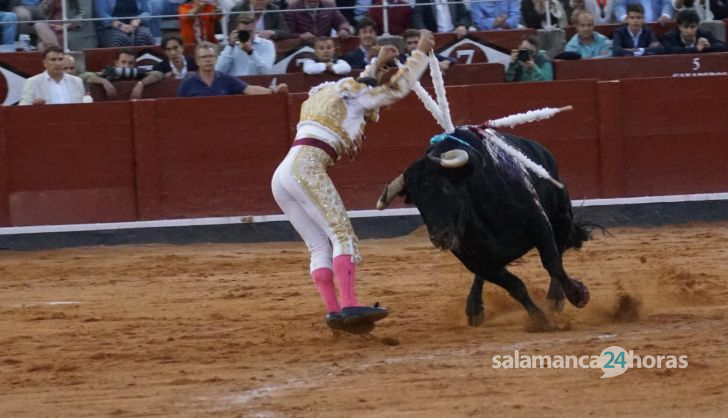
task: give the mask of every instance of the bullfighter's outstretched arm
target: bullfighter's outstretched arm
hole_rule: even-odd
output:
[[[391,77],[389,81],[379,86],[365,90],[357,99],[366,110],[376,110],[384,106],[390,105],[404,97],[409,93],[413,86],[420,78],[429,65],[427,56],[434,48],[434,36],[430,31],[421,30],[417,48],[411,55],[403,66]],[[398,53],[396,48],[392,46],[382,46],[376,64],[368,66],[363,75],[380,78],[384,68],[379,63],[386,63],[396,59]]]
[[[415,50],[404,65],[391,77],[389,81],[379,86],[369,89],[358,98],[363,107],[368,110],[375,110],[388,105],[392,104],[406,96],[411,90],[414,83],[418,81],[426,69],[428,68],[429,62],[426,54],[418,50]]]

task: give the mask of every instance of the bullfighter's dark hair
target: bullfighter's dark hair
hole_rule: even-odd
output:
[[[373,77],[360,77],[355,80],[359,83],[361,83],[371,87],[376,87],[380,84],[379,83],[377,79]]]

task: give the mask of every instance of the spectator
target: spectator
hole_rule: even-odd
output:
[[[75,59],[72,55],[68,54],[65,54],[64,57],[63,64],[63,68],[65,73],[70,75],[77,76],[77,69]]]
[[[221,19],[221,15],[212,15],[211,13],[220,13],[215,0],[191,0],[180,5],[178,11],[180,15],[180,34],[185,43],[195,44],[204,41],[216,43],[215,34],[217,22]]]
[[[687,53],[710,52],[723,52],[728,50],[725,44],[714,37],[710,31],[704,31],[698,28],[700,22],[700,18],[696,11],[691,9],[684,9],[677,13],[677,20],[678,28],[671,31],[666,34],[663,39],[663,43],[666,53],[671,54]]]
[[[198,71],[197,65],[193,58],[184,55],[184,45],[182,39],[176,36],[171,36],[163,39],[161,45],[166,56],[166,59],[154,65],[152,71],[136,84],[131,93],[130,99],[140,99],[146,86],[157,83],[166,78],[183,79],[187,77],[190,72]]]
[[[389,0],[387,8],[388,16],[388,33],[392,35],[400,35],[410,26],[410,22],[413,14],[413,9],[406,0]],[[379,7],[375,7],[368,10],[368,17],[376,23],[379,29],[377,33],[380,35],[384,32],[383,12],[383,8]],[[379,6],[382,4],[382,0],[374,0],[373,5]]]
[[[93,4],[92,0],[67,0],[66,5],[67,9],[66,14],[71,20],[78,20],[66,24],[68,36],[68,46],[70,50],[79,51],[90,48],[96,48],[98,44],[95,28],[92,21],[81,21],[77,19],[87,19],[93,16],[92,8]],[[36,22],[34,26],[40,42],[44,45],[52,45],[63,46],[63,25],[58,23]],[[45,14],[52,20],[63,20],[61,0],[44,0],[41,5]]]
[[[184,44],[182,38],[175,36],[170,36],[163,39],[160,46],[162,47],[166,56],[166,59],[154,65],[153,70],[162,74],[167,78],[184,79],[191,72],[197,71],[198,68],[194,58],[184,55]]]
[[[253,12],[255,19],[257,35],[264,39],[275,40],[284,39],[290,37],[290,30],[283,14],[280,10],[278,6],[271,4],[269,0],[247,0],[233,7],[229,19],[228,27],[235,27],[239,16],[239,12]]]
[[[379,52],[379,48],[376,44],[376,24],[371,20],[367,18],[362,20],[358,23],[357,32],[359,40],[359,46],[355,49],[343,55],[343,58],[352,68],[363,69],[370,63],[372,58],[376,57]]]
[[[340,13],[341,13],[350,25],[352,27],[356,27],[358,22],[355,18],[355,9],[349,7],[355,7],[358,0],[335,0],[336,7],[339,8]]]
[[[153,45],[156,43],[149,29],[144,23],[150,15],[149,0],[95,0],[95,16],[103,19],[96,22],[96,31],[100,47],[119,47]]]
[[[195,60],[198,66],[198,71],[181,82],[177,94],[178,97],[195,97],[232,95],[236,94],[257,95],[279,93],[287,93],[288,89],[286,84],[280,84],[274,88],[267,88],[253,85],[249,85],[235,77],[215,70],[217,58],[217,49],[216,45],[208,42],[203,42],[198,44],[195,50]]]
[[[471,4],[471,13],[473,22],[475,27],[480,30],[509,29],[514,29],[518,27],[521,19],[521,4],[519,0],[501,0],[499,1],[489,1]]]
[[[10,11],[10,4],[13,0],[0,0],[0,51],[11,52],[15,51],[15,40],[17,33],[18,26],[16,22],[18,21],[16,14]]]
[[[335,47],[334,40],[329,37],[321,37],[316,39],[314,43],[315,55],[315,59],[308,59],[304,61],[303,68],[304,73],[312,75],[316,75],[328,72],[338,75],[348,74],[351,70],[351,66],[345,61],[341,59],[335,59]]]
[[[26,79],[23,83],[20,105],[60,104],[81,103],[85,92],[82,80],[78,77],[64,73],[64,60],[65,54],[61,48],[57,46],[50,46],[43,52],[43,65],[45,69],[43,73]]]
[[[185,3],[186,0],[150,0],[150,6],[151,14],[155,16],[159,16],[163,15],[167,16],[180,14],[179,9],[182,3]],[[155,41],[160,40],[162,36],[161,23],[163,18],[153,17],[148,20],[148,24],[150,31],[155,39]]]
[[[538,38],[534,35],[530,35],[521,42],[519,49],[512,50],[511,59],[506,71],[506,81],[511,82],[517,82],[548,81],[553,80],[553,72],[552,65],[545,51],[539,49],[539,45]]]
[[[416,0],[412,20],[412,26],[416,29],[427,29],[434,33],[454,32],[458,39],[465,37],[469,28],[472,23],[471,15],[462,2],[449,3],[443,0],[437,0],[437,5],[429,5],[425,4],[436,2],[431,0]],[[471,5],[471,9],[477,5],[484,3],[476,3]],[[516,2],[519,0],[512,0]]]
[[[546,13],[546,0],[522,0],[521,5],[521,13],[524,25],[529,28],[539,29],[543,28],[547,28]],[[569,24],[569,8],[568,1],[562,4],[562,0],[551,0],[550,17],[550,23],[553,27],[566,28]]]
[[[107,66],[103,71],[97,72],[83,72],[80,77],[87,85],[94,84],[100,84],[104,89],[108,99],[115,99],[118,93],[112,83],[119,80],[126,80],[141,79],[147,76],[146,71],[135,68],[135,55],[130,49],[122,49],[117,52],[113,65]]]
[[[216,66],[216,70],[234,76],[259,75],[272,73],[272,67],[275,61],[276,55],[275,44],[271,41],[257,36],[255,20],[251,14],[240,14],[236,29],[230,32],[228,42],[222,51]]]
[[[41,20],[47,19],[47,16],[41,6],[43,0],[22,0],[16,1],[10,0],[10,4],[14,5],[13,10],[17,18],[17,21],[22,22]],[[19,23],[17,29],[18,33],[23,34],[30,34],[31,32],[30,23]]]
[[[629,9],[628,6],[635,4],[642,6],[643,10],[643,20],[648,23],[657,22],[664,24],[672,19],[673,8],[671,0],[615,0],[614,11],[615,19],[619,22],[627,23]]]
[[[321,10],[318,6],[331,7],[336,7],[334,2],[327,0],[294,0],[289,5],[289,9],[308,9],[308,11],[292,12],[285,14],[286,21],[293,36],[299,37],[305,41],[309,42],[313,42],[316,37],[325,36],[330,36],[332,31],[336,32],[339,38],[346,39],[350,36],[352,31],[350,26],[347,21],[338,10]]]
[[[678,11],[685,10],[694,10],[698,14],[701,21],[711,20],[715,19],[709,5],[709,0],[671,0],[674,9]]]
[[[644,10],[642,4],[629,4],[627,7],[627,24],[614,32],[613,36],[612,51],[612,55],[616,57],[627,56],[636,56],[662,54],[664,49],[650,28],[644,25]]]
[[[594,20],[591,14],[583,10],[579,10],[576,16],[576,28],[577,32],[567,43],[565,47],[565,52],[575,52],[579,54],[582,59],[599,58],[607,57],[611,56],[611,41],[606,36],[594,31]]]
[[[417,49],[420,37],[420,32],[416,29],[406,29],[402,35],[405,46],[405,52],[399,55],[398,59],[401,63],[405,63],[408,57],[411,56],[412,52]],[[446,57],[436,54],[436,58],[438,59],[440,68],[443,73],[451,66],[457,64],[456,58]]]
[[[614,7],[614,0],[571,0],[570,4],[572,9],[571,20],[572,24],[576,25],[576,14],[581,10],[589,12],[597,25],[609,24],[614,21],[614,15],[613,11]]]

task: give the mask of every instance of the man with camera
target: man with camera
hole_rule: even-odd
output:
[[[148,75],[145,70],[135,68],[135,62],[136,58],[134,52],[129,49],[122,49],[117,52],[113,65],[106,66],[104,70],[97,72],[83,72],[80,77],[86,85],[97,84],[102,86],[105,91],[107,99],[117,99],[117,91],[112,82],[123,80],[142,80]]]
[[[553,80],[553,70],[552,65],[545,51],[539,49],[539,43],[538,38],[534,35],[528,35],[521,43],[518,49],[512,50],[511,59],[506,71],[506,81],[511,82],[519,82],[548,81]]]
[[[272,41],[256,36],[255,18],[250,14],[241,14],[236,29],[230,32],[228,43],[222,51],[216,65],[216,70],[234,76],[260,75],[271,74],[276,55],[275,46]]]

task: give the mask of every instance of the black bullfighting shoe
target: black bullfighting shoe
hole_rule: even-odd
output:
[[[375,327],[375,322],[369,321],[353,324],[344,324],[341,313],[328,313],[326,316],[326,322],[329,327],[334,330],[342,331],[353,334],[369,334]]]
[[[331,312],[326,315],[326,323],[330,328],[340,330],[344,328],[343,319],[340,313],[335,312]]]
[[[388,310],[377,305],[373,306],[349,307],[343,309],[340,315],[343,325],[350,326],[367,323],[373,323],[382,319],[388,316]]]

